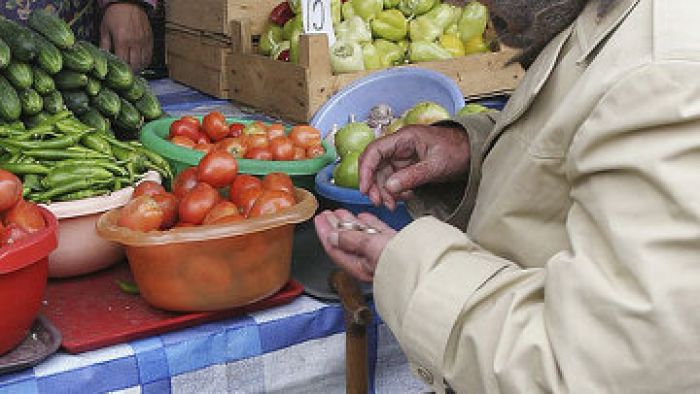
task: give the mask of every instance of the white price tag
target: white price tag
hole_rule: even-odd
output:
[[[333,45],[335,38],[331,14],[331,0],[301,0],[301,5],[303,28],[304,34],[327,34],[329,46]]]

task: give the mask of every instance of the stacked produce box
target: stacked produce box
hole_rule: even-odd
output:
[[[43,10],[37,10],[30,15],[27,26],[17,24],[0,16],[0,166],[23,178],[25,198],[40,202],[73,200],[107,193],[134,183],[142,173],[149,169],[156,169],[167,177],[171,171],[163,159],[144,148],[135,140],[143,122],[158,118],[162,115],[161,106],[143,78],[134,75],[127,64],[115,56],[85,41],[76,40],[74,34],[63,20]]]

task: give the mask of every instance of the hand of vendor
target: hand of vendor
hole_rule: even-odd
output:
[[[359,280],[368,282],[372,281],[379,258],[386,245],[395,235],[396,231],[371,214],[361,213],[356,216],[346,210],[341,209],[334,211],[324,211],[317,215],[314,220],[318,236],[326,252],[334,262]]]
[[[100,29],[100,47],[114,53],[120,58],[129,64],[135,72],[139,72],[150,64],[152,55],[153,45],[152,31],[147,13],[142,6],[132,3],[111,3],[105,10]]]
[[[409,125],[386,137],[374,141],[366,147],[359,161],[359,188],[362,193],[367,194],[375,205],[383,204],[391,210],[395,209],[397,200],[407,199],[414,188],[430,182],[443,182],[457,179],[466,173],[469,167],[469,142],[467,134],[461,130],[442,126]]]

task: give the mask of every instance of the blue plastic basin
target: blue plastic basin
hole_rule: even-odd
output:
[[[387,104],[392,108],[394,115],[398,116],[421,101],[432,101],[445,107],[452,115],[464,106],[464,98],[458,86],[450,78],[438,72],[417,67],[395,67],[372,73],[351,83],[334,95],[319,109],[311,120],[311,124],[325,134],[332,130],[334,125],[341,127],[349,122],[349,116],[354,115],[356,120],[362,121],[368,118],[370,109],[379,104]]]
[[[317,194],[333,203],[330,208],[334,208],[338,207],[347,209],[355,214],[362,212],[367,212],[371,213],[395,229],[399,230],[404,227],[412,221],[411,217],[403,203],[399,203],[395,211],[391,211],[384,207],[375,207],[367,196],[363,195],[359,190],[337,186],[331,182],[333,169],[335,168],[335,163],[325,167],[315,175],[315,187]]]

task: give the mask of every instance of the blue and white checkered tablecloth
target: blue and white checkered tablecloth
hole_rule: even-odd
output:
[[[345,389],[345,338],[342,308],[336,304],[322,302],[304,295],[289,304],[242,316],[96,350],[73,355],[60,351],[33,368],[0,376],[0,394],[35,393],[100,393],[104,392],[141,393],[343,393]],[[427,387],[411,374],[404,355],[390,331],[380,321],[375,321],[368,330],[370,379],[370,391],[378,393],[419,393],[428,391]],[[151,87],[159,98],[165,111],[174,116],[185,114],[203,114],[216,109],[228,116],[265,120],[270,118],[236,107],[227,101],[216,99],[169,80],[151,81]]]

